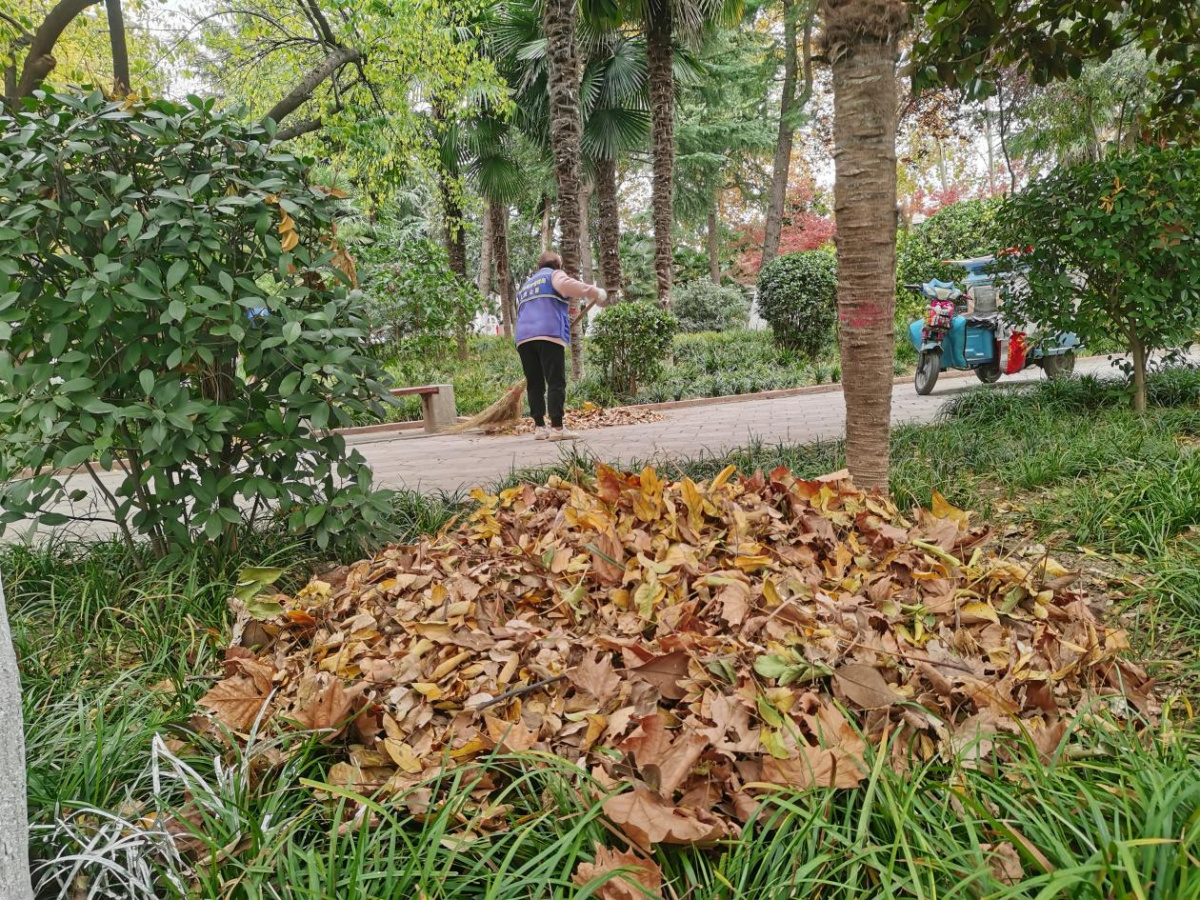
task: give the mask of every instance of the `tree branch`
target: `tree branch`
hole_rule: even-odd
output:
[[[338,47],[331,53],[315,68],[308,73],[292,91],[269,110],[266,116],[278,123],[310,99],[316,88],[343,66],[361,59],[362,55],[356,48]]]
[[[51,10],[33,34],[20,79],[15,90],[15,99],[27,96],[35,90],[57,64],[52,52],[57,41],[68,25],[87,8],[99,0],[61,0],[58,4]]]

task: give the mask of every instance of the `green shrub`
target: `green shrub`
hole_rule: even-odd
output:
[[[749,313],[749,302],[742,289],[732,286],[717,285],[707,278],[692,280],[678,288],[673,294],[672,312],[678,318],[680,331],[687,332],[719,331],[743,327],[747,324]]]
[[[782,347],[811,359],[819,355],[829,342],[835,328],[837,311],[837,281],[836,258],[830,250],[818,250],[779,256],[761,271],[758,278],[759,310],[763,318],[771,327],[776,342]]]
[[[642,382],[655,380],[670,350],[678,322],[673,315],[648,302],[625,302],[601,311],[592,324],[589,344],[594,362],[600,367],[605,382],[613,392],[624,397],[632,397]]]
[[[1003,206],[1001,236],[1006,246],[1034,245],[1021,255],[1003,257],[999,267],[1017,275],[1008,303],[1017,315],[1037,325],[1041,333],[1076,332],[1085,344],[1102,339],[1123,341],[1131,356],[1135,408],[1146,407],[1146,363],[1150,352],[1192,344],[1200,327],[1200,267],[1196,263],[1195,229],[1200,217],[1200,151],[1146,148],[1137,152],[1054,172],[1009,199]]]
[[[457,275],[450,267],[446,250],[440,243],[427,239],[415,239],[402,244],[393,261],[373,267],[365,279],[366,309],[376,340],[401,357],[412,357],[437,353],[447,346],[446,338],[463,332],[469,328],[476,314],[484,309],[485,301],[475,286]]]
[[[56,526],[70,517],[50,508],[65,499],[82,500],[86,473],[68,485],[59,472],[79,466],[125,470],[116,491],[101,491],[100,501],[130,543],[142,534],[161,557],[201,537],[231,545],[247,520],[274,508],[296,531],[311,530],[322,545],[340,530],[376,527],[386,499],[371,491],[371,474],[361,457],[325,429],[349,424],[355,411],[381,411],[377,366],[360,352],[366,333],[356,311],[362,300],[333,267],[332,225],[340,203],[330,192],[308,185],[308,164],[272,141],[270,130],[216,110],[214,101],[109,103],[98,93],[49,97],[5,119],[0,169],[0,418],[9,424],[0,453],[0,529],[29,515]]]
[[[941,209],[926,221],[899,232],[897,244],[897,269],[898,307],[904,311],[903,317],[907,320],[925,309],[926,303],[914,294],[903,289],[904,284],[923,283],[935,278],[944,281],[962,280],[965,274],[961,268],[946,265],[943,260],[970,258],[993,254],[998,248],[995,224],[1000,202],[997,198],[963,201]]]

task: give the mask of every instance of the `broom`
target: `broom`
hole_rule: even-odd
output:
[[[465,421],[444,431],[450,434],[460,434],[480,427],[486,431],[494,431],[516,423],[520,419],[523,406],[523,398],[528,382],[523,379],[507,390],[501,399]],[[594,303],[587,303],[571,321],[571,328],[586,315]]]

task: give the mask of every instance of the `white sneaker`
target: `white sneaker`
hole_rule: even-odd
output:
[[[578,439],[579,435],[570,431],[565,428],[550,428],[548,439],[552,442],[573,441]]]
[[[545,426],[540,426],[535,428],[534,438],[535,440],[544,441],[549,439],[550,435],[550,429]]]

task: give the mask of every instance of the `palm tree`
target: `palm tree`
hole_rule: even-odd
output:
[[[736,21],[741,16],[742,0],[633,0],[631,12],[640,18],[646,43],[652,126],[652,216],[655,239],[655,264],[657,297],[661,305],[669,307],[673,274],[673,180],[675,155],[674,114],[675,110],[674,43],[677,37],[694,39],[706,26]]]
[[[576,44],[577,9],[575,0],[543,0],[542,22],[546,42],[551,144],[558,192],[557,203],[561,253],[564,271],[576,279],[580,274],[580,164],[581,122],[579,92],[579,62]],[[582,376],[582,331],[578,323],[571,328],[572,379]],[[578,303],[572,302],[571,315],[576,315]]]
[[[479,193],[486,202],[485,225],[491,260],[495,264],[497,281],[501,298],[501,315],[505,336],[511,336],[515,325],[515,284],[511,269],[508,241],[508,221],[510,205],[520,197],[526,186],[526,180],[514,151],[516,136],[511,119],[490,110],[473,118],[467,123],[465,144],[469,148],[470,158],[467,167]]]
[[[822,0],[825,53],[832,66],[834,97],[835,218],[837,227],[838,299],[848,468],[859,487],[888,490],[890,420],[894,341],[896,204],[897,46],[909,19],[905,0]]]
[[[617,189],[617,165],[622,155],[643,144],[649,132],[649,118],[646,107],[646,66],[644,48],[639,41],[616,32],[597,33],[585,42],[587,61],[581,83],[581,99],[583,106],[582,151],[592,171],[598,210],[601,279],[607,291],[614,294],[623,287],[620,257],[620,228]]]
[[[609,291],[621,289],[622,283],[619,248],[620,229],[617,200],[617,165],[622,154],[643,145],[649,132],[644,45],[638,38],[623,34],[610,27],[611,19],[599,18],[594,22],[585,17],[576,27],[577,54],[585,59],[579,86],[581,129],[580,146],[585,167],[592,173],[592,187],[597,195],[601,278]],[[536,146],[551,147],[548,42],[535,0],[512,0],[499,7],[489,27],[493,57],[514,94],[516,127]],[[581,232],[585,210],[580,211]],[[596,12],[593,4],[584,11]]]

